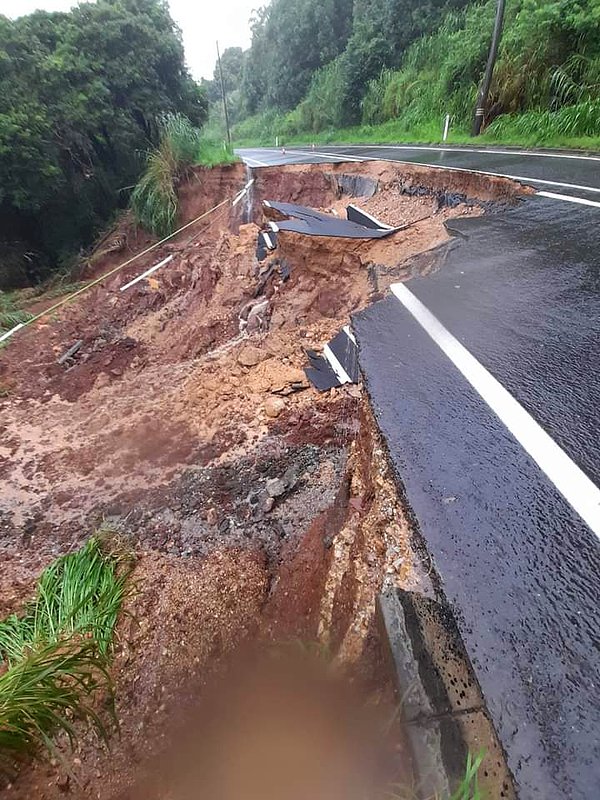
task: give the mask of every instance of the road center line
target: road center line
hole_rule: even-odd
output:
[[[538,191],[536,195],[557,200],[562,200],[583,205],[600,208],[600,202],[572,196],[542,191]]]
[[[499,382],[442,324],[422,302],[402,283],[394,283],[390,288],[395,296],[458,369],[469,383],[503,423],[572,507],[600,539],[600,490],[518,402]]]

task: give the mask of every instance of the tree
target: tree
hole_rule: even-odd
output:
[[[287,0],[273,0],[270,6],[259,11],[253,21],[252,26],[253,33],[251,47],[246,59],[242,91],[249,114],[261,108],[273,107],[283,110],[292,108],[299,103],[307,90],[313,75],[320,67],[328,63],[343,51],[351,31],[352,19],[352,0],[297,0],[293,4]]]
[[[243,51],[241,47],[230,47],[225,49],[221,55],[221,63],[225,93],[230,93],[238,89],[242,76],[244,57]],[[213,81],[219,88],[220,94],[220,77],[217,64],[213,73]]]
[[[120,188],[134,182],[142,166],[138,154],[156,141],[158,120],[167,112],[180,112],[197,125],[205,120],[208,105],[204,94],[187,73],[180,34],[163,0],[99,0],[95,3],[84,3],[67,14],[39,12],[12,21],[0,16],[0,238],[16,233],[44,257],[45,263],[52,268],[81,246],[86,245],[126,198]],[[40,277],[44,268],[33,262],[29,269],[32,278]]]

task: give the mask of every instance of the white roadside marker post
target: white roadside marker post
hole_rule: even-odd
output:
[[[443,142],[446,142],[447,140],[449,130],[450,120],[450,116],[448,113],[445,118],[445,122],[443,134]]]

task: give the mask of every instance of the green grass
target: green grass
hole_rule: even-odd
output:
[[[77,738],[76,720],[88,721],[103,741],[108,741],[108,729],[93,705],[95,698],[100,691],[107,697],[110,716],[114,719],[112,703],[112,686],[106,667],[105,659],[100,656],[93,641],[52,643],[30,653],[0,676],[0,775],[13,776],[21,762],[40,753],[43,748],[53,753],[52,735],[60,730],[65,731],[72,746]]]
[[[464,774],[459,784],[450,796],[437,794],[430,800],[486,800],[486,795],[483,794],[479,786],[478,775],[486,753],[482,752],[475,756],[469,753],[467,757],[467,761]],[[411,788],[401,784],[395,784],[385,792],[384,800],[415,800],[417,793],[414,787]]]
[[[178,208],[176,185],[196,161],[201,142],[199,129],[195,128],[187,118],[180,114],[164,116],[160,124],[160,141],[158,147],[147,154],[146,169],[132,193],[131,204],[136,221],[145,229],[159,236],[168,235],[174,229]]]
[[[131,559],[115,538],[97,533],[79,551],[59,558],[43,572],[38,582],[34,599],[27,604],[23,613],[11,615],[0,623],[0,658],[6,670],[0,677],[0,772],[11,774],[23,758],[38,755],[46,749],[52,750],[52,735],[59,730],[65,731],[72,744],[76,737],[75,720],[89,722],[103,740],[107,738],[107,728],[94,706],[99,692],[103,694],[109,709],[113,708],[113,690],[108,671],[116,623],[128,587]]]
[[[476,757],[469,753],[467,757],[467,762],[463,779],[451,796],[449,800],[483,800],[483,796],[480,790],[478,782],[478,773],[484,758],[485,753],[479,753]]]
[[[76,552],[57,559],[41,575],[34,600],[28,604],[23,615],[13,614],[0,623],[0,657],[11,666],[21,660],[28,652],[75,636],[92,638],[103,656],[108,655],[118,614],[125,592],[129,572],[123,559],[101,536],[91,538],[83,548]]]
[[[179,114],[165,116],[161,122],[160,142],[157,148],[146,155],[146,169],[133,191],[131,198],[131,206],[137,223],[150,232],[161,237],[167,236],[175,230],[178,212],[178,186],[185,178],[192,166],[201,164],[211,166],[235,162],[236,158],[233,153],[212,142],[203,139],[200,130],[194,127],[185,116]]]
[[[18,308],[14,293],[7,293],[0,290],[0,334],[1,334],[19,324],[25,322],[33,316],[29,313]]]
[[[216,142],[208,140],[202,140],[197,157],[197,163],[205,166],[212,167],[235,163],[238,159],[231,150],[225,148]]]
[[[501,117],[479,137],[472,137],[466,129],[459,127],[451,128],[446,144],[450,145],[535,147],[577,149],[593,151],[600,151],[600,136],[577,136],[556,132],[549,126],[544,112],[532,112],[526,115],[508,115]],[[334,128],[318,133],[298,133],[285,138],[280,137],[280,143],[289,146],[306,146],[313,143],[337,145],[354,144],[384,144],[388,143],[411,144],[442,144],[443,119],[417,125],[409,129],[399,121],[393,120],[375,125],[362,125],[349,128]],[[277,127],[270,131],[257,136],[247,137],[236,141],[235,147],[274,146]]]

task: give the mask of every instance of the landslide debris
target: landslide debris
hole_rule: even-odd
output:
[[[139,588],[123,621],[114,670],[122,735],[110,756],[91,739],[82,739],[75,756],[59,738],[60,760],[24,770],[5,796],[52,798],[64,797],[65,764],[73,777],[69,784],[70,797],[125,798],[153,758],[165,750],[170,726],[182,706],[201,695],[208,675],[218,672],[243,642],[294,640],[317,641],[379,699],[387,695],[374,617],[375,598],[384,583],[411,585],[424,579],[410,544],[410,530],[361,388],[349,385],[320,395],[310,387],[303,373],[307,349],[317,350],[388,284],[422,268],[414,258],[449,241],[443,220],[464,213],[482,213],[472,199],[514,201],[518,193],[500,181],[459,187],[454,176],[444,189],[442,177],[372,163],[295,167],[258,172],[251,201],[234,215],[227,208],[81,296],[79,300],[22,332],[0,355],[1,407],[0,476],[0,552],[3,562],[0,608],[6,613],[21,607],[41,569],[56,556],[80,544],[101,523],[126,536],[138,556],[134,577]],[[270,197],[343,213],[348,198],[341,195],[348,186],[365,186],[371,196],[353,200],[389,224],[416,223],[385,240],[365,242],[281,234],[277,253],[258,264],[255,239],[263,221],[259,201]],[[239,190],[248,178],[240,165],[196,173],[180,193],[184,219],[191,219]],[[107,246],[87,269],[96,277],[149,242],[125,219],[115,234],[123,244],[118,251]],[[170,265],[121,293],[120,286],[170,254]],[[451,192],[456,202],[439,202]]]

